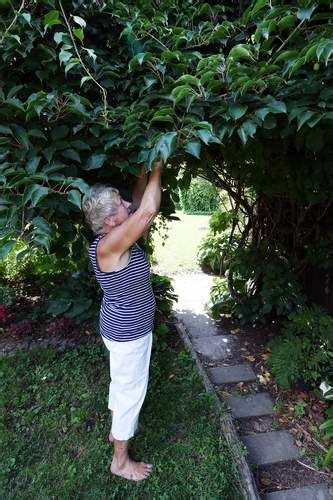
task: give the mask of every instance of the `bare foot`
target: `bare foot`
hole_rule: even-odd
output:
[[[153,468],[152,464],[148,464],[143,462],[136,462],[128,458],[121,467],[114,458],[111,464],[110,469],[113,474],[123,477],[126,479],[136,481],[140,481],[148,478],[151,473]]]

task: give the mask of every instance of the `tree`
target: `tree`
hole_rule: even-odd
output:
[[[247,216],[240,245],[259,245],[265,239],[269,253],[277,249],[293,258],[298,272],[303,274],[320,249],[321,261],[329,265],[331,248],[328,220],[332,213],[333,178],[331,174],[333,105],[332,72],[332,18],[329,1],[281,1],[259,0],[251,2],[195,3],[170,0],[161,2],[71,1],[15,2],[16,12],[6,5],[2,7],[2,25],[7,26],[0,36],[1,122],[0,154],[2,161],[2,253],[8,252],[17,237],[26,238],[28,242],[55,249],[70,245],[81,251],[83,230],[81,225],[80,199],[88,184],[97,180],[123,182],[145,161],[148,170],[155,159],[163,158],[170,166],[165,175],[166,187],[175,187],[177,169],[183,167],[182,185],[188,185],[193,176],[201,175],[228,191],[236,208]],[[166,190],[166,211],[170,213],[173,207]]]

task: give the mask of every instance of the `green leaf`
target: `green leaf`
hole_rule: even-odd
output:
[[[316,8],[316,5],[312,5],[312,6],[305,8],[300,8],[297,12],[297,18],[301,20],[308,20],[311,18],[312,14]]]
[[[24,194],[23,201],[25,203],[29,203],[27,202],[31,201],[31,205],[34,207],[48,194],[49,190],[47,187],[36,184],[34,184],[29,186],[26,190]]]
[[[270,112],[270,109],[268,107],[264,107],[264,108],[257,109],[254,114],[262,121],[264,121],[266,117]]]
[[[255,14],[264,7],[270,4],[268,0],[257,0],[257,1],[253,7],[251,11],[251,15],[253,16]]]
[[[55,315],[56,316],[62,314],[67,311],[72,304],[72,302],[68,299],[64,299],[58,298],[60,299],[53,300],[49,302],[49,305],[47,309],[47,314]]]
[[[0,134],[9,135],[13,135],[13,133],[10,127],[2,125],[0,125]]]
[[[55,42],[58,44],[62,42],[63,42],[63,38],[67,36],[67,33],[63,32],[56,32],[53,37]]]
[[[232,105],[231,105],[228,110],[230,116],[235,120],[237,120],[243,116],[246,112],[248,108],[248,106],[247,105],[237,104],[239,105],[236,104]]]
[[[277,25],[280,30],[283,30],[292,28],[294,26],[295,22],[296,19],[294,15],[287,15],[283,17],[280,20]]]
[[[171,98],[173,99],[174,103],[175,104],[176,104],[182,100],[185,97],[192,92],[192,88],[187,85],[182,85],[174,88],[171,93]]]
[[[31,25],[31,14],[27,12],[23,12],[25,13],[21,13],[22,18],[30,25]]]
[[[325,457],[323,462],[324,466],[329,466],[333,461],[333,446],[332,444],[329,448],[328,452]]]
[[[67,51],[62,48],[59,54],[59,59],[61,64],[65,63],[71,59],[72,55],[72,53],[68,51]]]
[[[297,116],[298,124],[297,131],[299,131],[302,126],[311,118],[316,114],[312,111],[307,110],[299,115]]]
[[[58,24],[62,24],[60,19],[59,16],[59,11],[57,10],[52,10],[49,12],[44,17],[44,30],[46,31],[48,27]]]
[[[46,235],[50,236],[52,232],[51,228],[49,224],[43,217],[39,216],[35,217],[32,220],[33,225],[40,231]]]
[[[251,47],[241,44],[234,46],[230,51],[228,57],[236,61],[243,60],[255,61],[253,55],[251,51]]]
[[[81,194],[79,190],[73,189],[68,192],[68,201],[75,205],[76,206],[81,210]]]
[[[101,168],[108,157],[104,154],[95,154],[91,156],[90,156],[88,160],[86,165],[83,164],[82,167],[84,170],[90,170],[97,169]]]
[[[0,240],[0,259],[3,260],[8,254],[14,246],[16,242],[15,240],[8,240],[3,244],[2,245]]]
[[[177,135],[177,132],[169,132],[160,136],[157,142],[154,147],[157,153],[159,153],[164,161],[165,162],[171,155],[174,149]]]
[[[197,141],[194,141],[187,143],[185,147],[185,151],[199,159],[200,159],[201,143]]]
[[[66,158],[68,158],[70,159],[81,163],[81,159],[79,154],[73,149],[66,149],[68,150],[64,150],[61,154]]]
[[[76,16],[72,16],[73,19],[75,23],[82,27],[83,28],[87,27],[86,26],[86,22],[82,17]]]
[[[196,86],[200,83],[199,82],[198,78],[188,74],[183,75],[177,79],[175,83],[182,83],[188,85],[192,85]]]
[[[84,38],[84,33],[82,29],[80,28],[78,28],[73,30],[74,35],[82,42]]]
[[[92,79],[92,77],[90,76],[85,76],[81,78],[80,86],[81,88],[83,84],[87,81],[93,80]]]
[[[220,139],[213,134],[210,130],[200,129],[196,131],[196,135],[207,145],[210,143],[221,143]]]
[[[30,174],[34,174],[36,171],[41,160],[41,157],[37,156],[32,158],[27,162],[26,169],[26,171]]]
[[[84,194],[88,192],[89,188],[89,185],[82,179],[78,178],[70,182],[70,186],[78,189]]]

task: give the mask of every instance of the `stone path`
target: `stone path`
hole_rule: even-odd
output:
[[[214,385],[223,389],[224,384],[232,384],[255,381],[256,376],[251,366],[247,363],[234,364],[229,361],[232,357],[233,349],[237,349],[234,337],[221,329],[206,312],[205,303],[209,296],[209,291],[212,284],[212,277],[202,273],[173,276],[173,284],[178,297],[178,302],[174,308],[175,315],[184,325],[194,350],[201,358],[205,362],[207,375]],[[294,443],[292,435],[287,431],[276,431],[274,432],[262,432],[240,436],[248,451],[247,460],[255,467],[286,462],[299,458],[299,452]],[[230,409],[234,418],[238,420],[274,414],[273,402],[269,394],[263,392],[244,396],[234,393],[224,398]],[[333,500],[333,492],[327,483],[269,493],[264,496],[265,500]]]

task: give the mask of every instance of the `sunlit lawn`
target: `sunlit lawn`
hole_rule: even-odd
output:
[[[132,452],[137,458],[151,461],[156,469],[147,482],[134,483],[112,476],[109,471],[112,455],[112,449],[106,439],[110,423],[107,407],[107,394],[109,381],[107,353],[102,345],[67,349],[63,352],[42,348],[1,360],[1,369],[4,411],[1,427],[1,450],[0,497],[6,499],[41,499],[157,499],[240,499],[236,486],[234,465],[220,430],[218,420],[192,361],[179,340],[170,342],[165,340],[175,335],[169,332],[162,340],[155,337],[148,396],[142,412],[141,432],[132,442]]]
[[[157,273],[171,275],[180,272],[189,272],[198,271],[199,267],[197,261],[197,253],[200,242],[207,232],[208,226],[209,216],[203,215],[187,215],[177,211],[177,215],[181,221],[173,221],[168,223],[169,230],[167,232],[168,237],[163,246],[163,240],[162,235],[166,233],[156,234],[154,238],[155,248],[155,256],[157,263],[153,266],[153,270]]]

